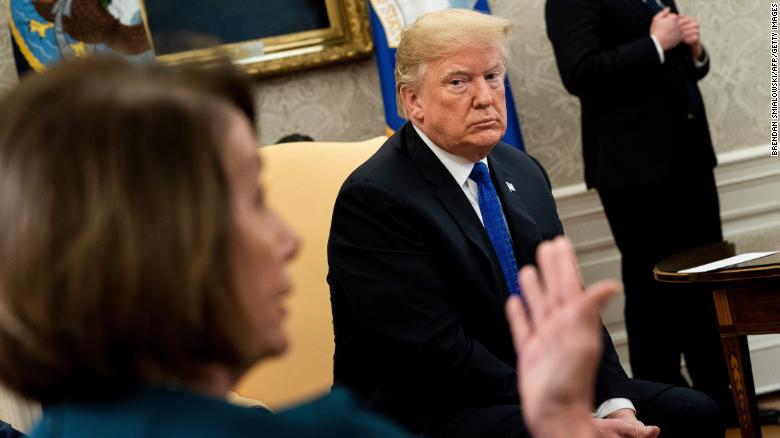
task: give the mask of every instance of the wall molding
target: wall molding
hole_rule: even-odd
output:
[[[767,241],[761,238],[766,234],[779,232],[780,226],[780,159],[769,156],[770,146],[766,144],[719,154],[715,174],[721,206],[721,217],[725,238],[738,243],[742,240],[755,240],[765,245],[767,250],[780,249],[780,241]],[[558,205],[558,211],[568,236],[572,239],[578,256],[583,277],[587,284],[605,277],[620,278],[620,256],[613,239],[597,193],[593,190],[587,190],[584,182],[552,190]],[[757,393],[761,394],[780,390],[780,373],[775,370],[780,362],[780,335],[749,336],[749,343]],[[604,321],[611,334],[622,363],[629,373],[627,340],[623,316],[623,296],[613,300],[603,314]]]

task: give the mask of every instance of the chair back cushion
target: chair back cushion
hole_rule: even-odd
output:
[[[274,410],[328,391],[332,383],[334,345],[332,319],[327,280],[327,256],[326,249],[334,202],[342,183],[351,172],[370,157],[386,141],[386,137],[378,137],[364,142],[346,143],[305,142],[279,144],[260,148],[259,153],[262,161],[261,180],[265,187],[267,203],[301,236],[302,244],[298,257],[290,264],[289,272],[293,283],[293,291],[287,302],[288,313],[285,325],[291,344],[286,354],[279,358],[267,359],[250,371],[237,386],[236,391],[242,396],[260,400]]]

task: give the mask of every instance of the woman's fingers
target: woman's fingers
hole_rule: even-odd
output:
[[[514,295],[509,297],[506,303],[506,314],[512,335],[515,351],[518,352],[522,351],[531,332],[530,322],[525,309],[521,300],[518,296]]]
[[[599,312],[603,309],[611,298],[618,293],[621,288],[621,283],[614,280],[602,280],[590,286],[587,290],[587,299],[593,303]]]
[[[521,284],[522,294],[528,307],[531,318],[530,326],[532,326],[537,322],[545,318],[549,314],[550,306],[549,300],[544,291],[539,277],[539,273],[536,268],[530,265],[526,265],[521,270],[519,274],[519,279]]]
[[[542,293],[547,299],[552,298],[552,303],[558,302],[558,295],[561,285],[559,253],[561,249],[559,237],[552,240],[543,242],[538,246],[536,255],[538,267],[542,285]]]
[[[559,267],[560,285],[561,289],[558,292],[558,302],[563,303],[567,300],[581,295],[582,291],[582,284],[580,280],[574,248],[568,239],[564,237],[560,237],[556,239],[558,246],[558,253],[556,254],[559,260]]]

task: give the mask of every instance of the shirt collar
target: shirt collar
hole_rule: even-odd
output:
[[[431,150],[449,172],[458,184],[462,186],[466,183],[475,163],[467,159],[446,151],[435,144],[423,133],[423,131],[413,124],[413,127],[422,140]],[[489,169],[487,158],[480,159]]]

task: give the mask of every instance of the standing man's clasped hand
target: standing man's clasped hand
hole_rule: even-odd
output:
[[[683,39],[683,33],[680,24],[680,17],[675,13],[671,12],[671,9],[667,7],[653,17],[650,29],[650,34],[657,39],[663,50],[666,51],[676,47]]]
[[[592,420],[591,416],[596,368],[601,351],[600,312],[606,303],[618,290],[620,284],[610,280],[597,283],[583,292],[572,245],[564,237],[539,245],[537,252],[538,269],[532,266],[523,267],[519,275],[526,307],[519,297],[510,297],[506,305],[508,318],[518,356],[518,380],[524,419],[536,438],[577,437],[622,437],[655,438],[660,431],[656,426],[646,426],[638,421],[632,410],[618,410],[611,419]]]
[[[682,41],[690,47],[695,60],[703,61],[704,50],[700,38],[700,27],[697,19],[693,17],[683,15],[679,15],[679,24],[682,35]]]
[[[695,59],[699,61],[703,60],[704,50],[700,38],[700,27],[697,19],[693,17],[684,15],[679,15],[673,12],[667,7],[656,14],[653,18],[650,29],[650,33],[658,42],[664,51],[672,49],[681,43],[688,45]]]

